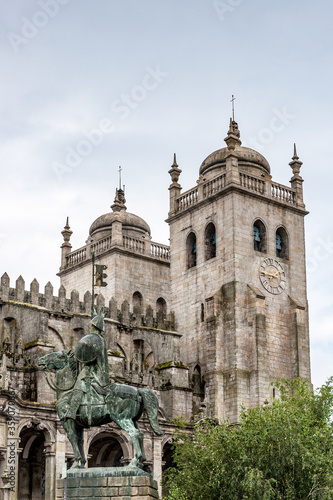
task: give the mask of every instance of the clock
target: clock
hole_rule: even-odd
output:
[[[271,293],[276,295],[281,293],[285,290],[286,284],[286,277],[285,272],[282,265],[276,259],[270,258],[265,258],[261,263],[259,269],[259,277],[262,284],[267,291]]]

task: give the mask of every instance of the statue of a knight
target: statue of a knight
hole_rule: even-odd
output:
[[[77,412],[83,400],[85,393],[87,402],[88,424],[91,425],[91,409],[92,399],[96,393],[101,394],[105,393],[105,388],[110,385],[107,350],[106,343],[103,334],[105,327],[104,319],[105,315],[102,308],[98,315],[94,309],[95,316],[92,318],[90,333],[79,340],[75,348],[75,356],[77,360],[81,365],[81,371],[80,371],[71,394],[65,417],[66,418],[76,419]]]

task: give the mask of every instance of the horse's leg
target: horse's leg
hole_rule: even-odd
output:
[[[146,459],[146,457],[144,447],[144,435],[140,430],[137,422],[135,420],[134,425],[137,429],[139,432],[139,443],[141,450],[141,459],[143,463]]]
[[[78,441],[78,447],[80,452],[81,458],[81,466],[84,467],[86,463],[86,458],[85,456],[83,444],[84,444],[84,428],[76,425],[76,429]]]
[[[80,467],[81,453],[79,448],[78,439],[77,427],[74,420],[69,418],[69,419],[64,420],[61,422],[67,434],[69,440],[72,446],[74,453],[74,462],[72,466],[74,468]]]
[[[130,418],[123,418],[121,419],[114,419],[115,423],[116,423],[124,430],[129,434],[132,440],[134,449],[134,456],[129,465],[129,467],[135,466],[143,469],[143,462],[146,458],[143,452],[142,454],[142,449],[140,441],[140,433],[139,429],[138,429]]]

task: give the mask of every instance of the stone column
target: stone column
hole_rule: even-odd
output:
[[[57,480],[60,476],[62,471],[62,467],[66,459],[65,455],[66,451],[66,434],[59,421],[56,424],[56,441],[55,446],[56,452],[54,468],[55,466],[55,476]]]
[[[46,441],[45,444],[46,451],[45,452],[45,500],[54,500],[54,494],[56,487],[56,479],[55,475],[56,471],[56,452],[51,450],[52,446],[52,441]]]
[[[162,492],[161,482],[162,478],[162,438],[159,436],[154,435],[153,438],[153,476],[156,482],[157,482],[159,495],[161,496]]]

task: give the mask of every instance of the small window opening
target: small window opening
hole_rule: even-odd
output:
[[[204,304],[202,302],[201,304],[201,322],[204,322],[205,316]]]

